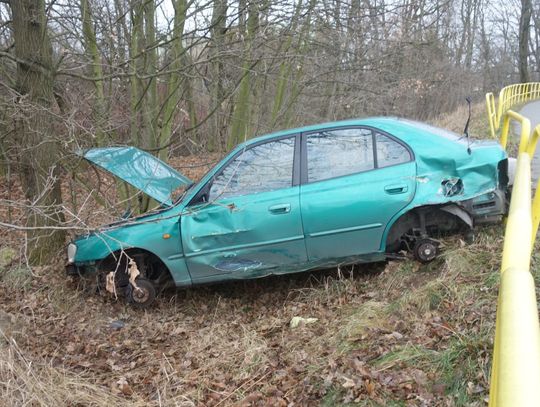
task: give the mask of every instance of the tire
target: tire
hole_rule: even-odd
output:
[[[153,304],[155,300],[156,296],[156,290],[154,284],[150,281],[144,278],[136,278],[136,283],[139,289],[137,289],[130,284],[127,288],[127,298],[129,303],[135,307],[140,308],[147,308]]]
[[[430,263],[432,261],[437,257],[438,253],[438,243],[430,239],[419,239],[415,244],[413,250],[413,254],[416,260],[424,264]]]

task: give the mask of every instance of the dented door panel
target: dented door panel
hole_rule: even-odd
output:
[[[202,204],[186,208],[181,218],[181,227],[184,251],[189,270],[194,282],[219,280],[227,276],[233,278],[248,278],[257,277],[287,269],[293,270],[304,264],[307,259],[300,213],[299,186],[286,189],[228,198],[212,204]]]

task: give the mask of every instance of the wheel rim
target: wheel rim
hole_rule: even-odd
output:
[[[134,301],[138,303],[143,303],[147,301],[149,299],[150,295],[149,291],[147,289],[138,287],[140,288],[133,288],[133,292],[132,296]]]
[[[419,257],[423,260],[428,261],[434,259],[436,255],[436,248],[433,244],[429,243],[422,243],[418,249],[418,251]]]

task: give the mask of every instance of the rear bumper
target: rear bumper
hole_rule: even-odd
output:
[[[500,189],[494,191],[466,201],[462,202],[464,208],[473,218],[475,224],[479,224],[497,222],[505,215],[507,214],[508,206],[507,191]]]
[[[504,159],[499,162],[497,166],[497,189],[492,192],[487,193],[466,201],[462,202],[464,208],[473,218],[475,224],[490,223],[497,222],[508,213],[509,203],[510,198],[509,187],[511,179],[511,175],[509,171],[509,159]]]

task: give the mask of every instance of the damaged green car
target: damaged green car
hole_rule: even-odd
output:
[[[87,151],[83,157],[142,191],[161,204],[160,208],[148,214],[105,226],[70,243],[68,247],[68,272],[75,275],[96,272],[113,278],[109,283],[126,293],[129,300],[138,306],[146,306],[154,300],[156,287],[169,279],[178,287],[290,273],[345,264],[380,261],[408,253],[423,263],[433,260],[438,252],[438,235],[458,231],[469,232],[476,224],[499,221],[507,209],[508,161],[505,151],[495,141],[474,141],[451,132],[408,120],[393,118],[371,118],[330,123],[283,131],[250,140],[238,146],[196,184],[150,154],[131,147],[98,148]],[[178,199],[172,194],[180,188],[186,189]]]

